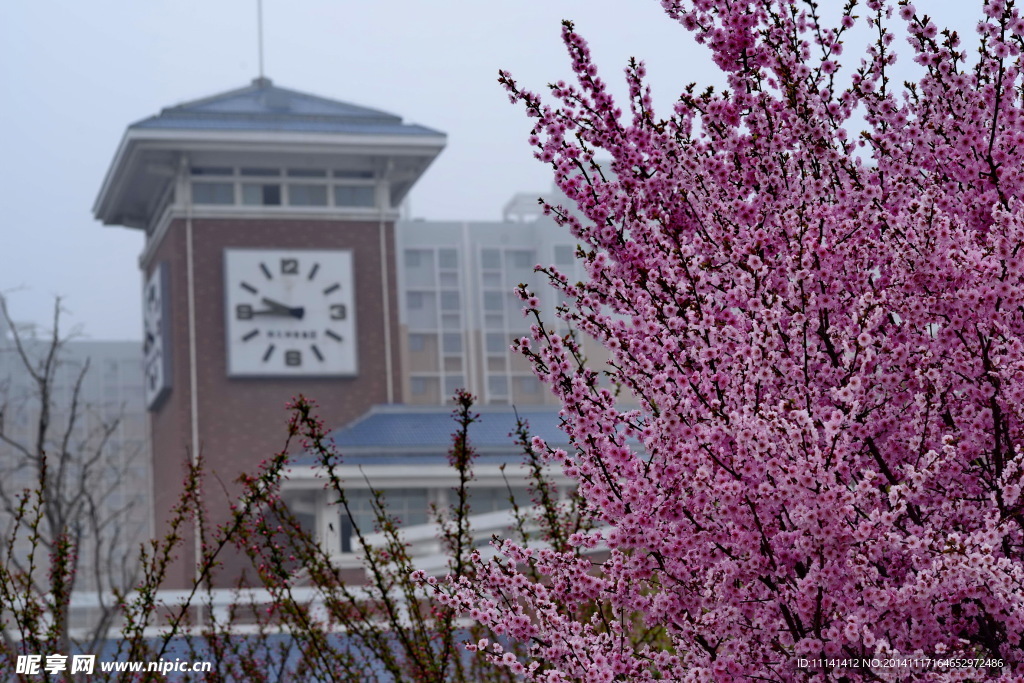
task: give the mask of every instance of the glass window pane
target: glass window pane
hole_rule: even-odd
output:
[[[523,394],[536,394],[540,392],[540,381],[534,376],[525,376],[515,378],[515,387],[517,392]]]
[[[335,169],[332,174],[334,178],[360,179],[368,179],[373,178],[373,172],[364,170],[341,170]]]
[[[250,205],[277,206],[281,204],[281,188],[279,184],[243,184],[242,189],[242,204]]]
[[[326,177],[326,170],[320,169],[288,169],[286,174],[290,177],[311,178],[322,178]]]
[[[483,299],[484,307],[485,311],[502,311],[504,304],[503,302],[504,298],[503,293],[499,291],[485,291]]]
[[[507,352],[511,343],[509,336],[503,333],[498,333],[490,332],[486,334],[486,349],[488,353],[494,353],[503,354]]]
[[[471,514],[481,514],[503,510],[511,509],[512,505],[510,498],[514,498],[516,505],[520,507],[528,507],[533,505],[528,487],[512,487],[511,491],[506,487],[473,487],[469,493],[470,508]]]
[[[346,490],[345,495],[352,518],[350,519],[344,508],[339,506],[341,551],[347,553],[359,550],[354,528],[365,534],[374,533],[376,525],[376,515],[373,508],[372,495],[370,491],[360,490]]]
[[[443,344],[443,351],[446,353],[462,353],[462,333],[444,333],[442,342]]]
[[[443,268],[454,269],[458,267],[458,263],[457,250],[445,248],[439,250],[439,259],[440,267]]]
[[[481,267],[489,269],[497,269],[501,267],[500,258],[500,252],[495,249],[484,249],[481,253]]]
[[[192,182],[192,199],[195,204],[220,205],[230,205],[235,203],[234,196],[234,183]]]
[[[451,375],[445,377],[445,389],[446,399],[451,397],[459,389],[464,387],[465,383],[462,375]]]
[[[275,168],[254,168],[251,167],[247,168],[241,168],[239,173],[243,176],[252,177],[272,177],[280,175],[280,170]]]
[[[520,270],[531,269],[535,266],[535,260],[533,251],[523,250],[511,250],[506,253],[506,261],[509,267]]]
[[[428,493],[426,489],[415,488],[417,489],[385,489],[384,495],[389,513],[403,526],[423,524],[428,522]]]
[[[493,375],[488,377],[488,390],[490,394],[500,396],[506,396],[508,393],[508,384],[507,377],[503,375]]]
[[[214,167],[200,166],[198,167],[192,167],[190,170],[192,175],[213,176],[232,176],[234,171],[232,167]]]
[[[409,348],[410,352],[421,352],[425,350],[426,346],[426,336],[422,334],[413,333],[408,335]]]
[[[336,206],[369,207],[375,206],[375,188],[372,186],[336,186],[334,189],[334,200]]]
[[[288,190],[290,204],[296,206],[327,206],[327,188],[323,185],[289,185]]]
[[[442,291],[441,296],[441,306],[442,310],[452,311],[453,310],[458,310],[460,306],[459,295],[459,291]]]

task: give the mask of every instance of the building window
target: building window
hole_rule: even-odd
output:
[[[508,392],[508,384],[507,377],[502,375],[491,375],[488,379],[488,390],[491,395],[496,396],[507,396]]]
[[[191,167],[190,171],[192,175],[203,176],[233,176],[233,168],[229,167],[207,167]]]
[[[507,252],[506,258],[511,268],[522,270],[532,270],[535,264],[535,260],[534,252],[529,250],[512,250]]]
[[[371,207],[375,206],[375,188],[372,186],[354,186],[340,185],[334,187],[334,201],[336,206],[361,207]]]
[[[458,291],[441,291],[441,306],[442,310],[449,311],[458,310],[460,306],[459,293]]]
[[[512,498],[515,502],[515,505],[521,508],[532,506],[532,502],[529,489],[525,487],[512,487],[511,491],[506,487],[474,487],[469,490],[470,513],[474,515],[510,509],[512,508]]]
[[[373,171],[353,170],[341,170],[337,169],[332,172],[332,176],[335,178],[354,179],[369,179],[373,178]]]
[[[322,169],[287,169],[287,177],[310,178],[326,178],[326,171]]]
[[[485,291],[483,298],[484,309],[487,311],[501,311],[504,307],[504,298],[502,292],[498,291]]]
[[[562,266],[571,264],[574,260],[575,249],[571,246],[565,245],[556,245],[554,248],[554,259],[556,264]]]
[[[443,348],[444,353],[461,353],[463,348],[462,333],[449,333],[445,332],[442,340]]]
[[[281,205],[281,188],[280,184],[256,184],[246,183],[242,185],[242,204],[247,205],[277,206]]]
[[[370,491],[354,490],[347,490],[345,494],[351,516],[343,508],[339,510],[341,551],[346,554],[359,550],[356,529],[364,535],[375,533],[378,525],[373,496]],[[425,524],[429,520],[428,499],[428,489],[390,489],[383,492],[385,510],[403,526]]]
[[[451,397],[458,390],[465,387],[465,381],[463,375],[451,375],[445,377],[445,393],[446,397]]]
[[[327,206],[327,188],[323,185],[317,185],[293,184],[288,186],[288,194],[289,204],[295,206]]]
[[[500,269],[501,265],[499,249],[483,249],[481,253],[481,267],[487,269]]]
[[[509,335],[502,333],[490,332],[486,334],[486,349],[488,353],[502,354],[506,353],[509,349],[511,342]]]
[[[458,260],[457,251],[454,249],[445,248],[439,250],[439,264],[441,268],[448,269],[458,269]]]
[[[423,352],[426,348],[426,336],[422,334],[410,333],[408,339],[410,352]]]
[[[525,376],[515,378],[515,385],[517,393],[522,394],[534,395],[540,393],[540,381],[534,376]]]
[[[244,167],[240,169],[240,175],[244,177],[276,177],[280,176],[280,170],[275,168],[246,168]]]
[[[425,297],[423,292],[413,291],[409,291],[407,294],[407,307],[410,309],[423,309]]]
[[[410,388],[413,395],[420,396],[427,395],[430,391],[430,386],[431,382],[429,378],[421,377],[412,377],[410,380]]]
[[[234,191],[234,187],[233,183],[227,182],[192,182],[192,199],[195,204],[216,205],[231,205],[235,203]]]

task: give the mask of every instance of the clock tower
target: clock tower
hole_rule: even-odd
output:
[[[93,211],[101,222],[146,231],[146,243],[141,255],[146,399],[150,410],[156,531],[161,538],[180,491],[185,463],[201,452],[206,462],[206,498],[211,523],[223,522],[238,491],[235,478],[282,448],[287,434],[286,402],[300,393],[316,400],[327,426],[346,425],[375,405],[402,401],[394,226],[401,200],[445,145],[445,135],[387,113],[285,89],[261,77],[245,88],[175,106],[129,126],[104,180]],[[184,545],[166,587],[185,586],[193,579],[194,539]]]

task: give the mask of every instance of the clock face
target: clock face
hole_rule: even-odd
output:
[[[354,376],[357,372],[352,255],[348,250],[298,250],[230,249],[225,251],[226,323],[229,376]]]
[[[143,294],[143,309],[144,330],[143,345],[145,396],[147,408],[154,411],[169,392],[171,387],[168,308],[168,270],[166,262],[159,262],[145,283]]]

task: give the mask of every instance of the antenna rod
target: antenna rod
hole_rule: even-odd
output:
[[[259,69],[259,77],[262,82],[264,76],[264,66],[263,43],[263,23],[262,0],[257,0],[258,18],[258,47]]]

